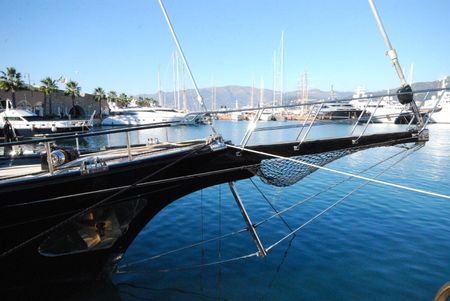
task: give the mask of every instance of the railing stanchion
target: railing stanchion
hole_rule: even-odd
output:
[[[322,108],[324,104],[322,103],[319,108],[315,114],[313,119],[308,127],[308,128],[305,134],[302,138],[300,142],[296,147],[296,150],[298,150],[303,142],[304,142],[310,131]]]
[[[364,134],[372,120],[372,119],[376,112],[380,104],[383,99],[382,96],[377,103],[377,104],[373,112],[370,116],[363,130],[360,134],[357,139],[353,140],[353,144],[357,144],[359,139],[360,139],[363,134]]]
[[[54,171],[54,169],[51,158],[51,152],[50,141],[49,143],[48,141],[44,143],[46,151],[47,161],[49,171],[50,175],[53,175]]]
[[[130,140],[129,131],[126,132],[126,138],[127,146],[128,158],[130,162],[132,159],[132,155],[131,151]]]

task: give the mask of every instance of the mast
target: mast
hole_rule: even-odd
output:
[[[160,66],[158,65],[157,79],[158,83],[158,102],[160,106],[164,107],[164,103],[162,97],[161,85],[160,72]]]
[[[260,97],[258,107],[262,107],[263,105],[264,89],[264,82],[262,77],[261,76],[260,83]]]
[[[254,102],[254,83],[255,85],[254,80],[254,75],[252,78],[252,85],[251,94],[250,103],[250,107],[253,108]]]
[[[215,110],[215,92],[214,81],[214,77],[212,74],[211,79],[211,109],[214,110]]]
[[[179,109],[180,109],[181,105],[180,104],[180,80],[179,63],[180,65],[178,54],[179,53],[175,52],[176,70],[176,89],[177,93],[176,108]]]
[[[188,110],[187,103],[187,93],[185,83],[185,70],[182,65],[181,73],[182,79],[182,92],[183,110],[186,112]]]
[[[284,73],[284,30],[282,30],[281,35],[281,42],[280,61],[280,105],[283,105],[283,101],[284,85],[283,87]]]
[[[213,110],[216,110],[217,108],[217,97],[216,99],[217,91],[216,86],[214,86],[213,89]]]
[[[379,15],[373,0],[368,0],[373,14],[375,18],[385,43],[388,50],[387,53],[396,71],[401,83],[401,88],[396,92],[404,93],[406,94],[398,95],[398,99],[401,104],[405,104],[410,103],[411,109],[415,116],[417,123],[417,128],[422,128],[424,124],[423,120],[413,96],[411,87],[407,83],[402,69],[398,60],[397,52],[393,48],[385,30],[384,26]]]
[[[174,52],[172,56],[173,60],[172,72],[173,74],[173,106],[175,109],[176,105],[176,79],[175,62],[175,53],[177,52]]]
[[[413,79],[413,73],[414,65],[415,64],[411,63],[409,71],[409,85],[412,85]]]
[[[273,93],[272,106],[275,106],[276,104],[276,100],[277,82],[277,66],[276,62],[277,58],[276,54],[276,50],[274,50],[273,55]]]

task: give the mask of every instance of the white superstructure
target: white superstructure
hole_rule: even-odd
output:
[[[146,125],[155,123],[172,122],[181,122],[185,119],[186,114],[171,108],[151,107],[118,108],[114,104],[110,104],[110,113],[108,117],[104,119],[101,124],[104,126],[114,126],[137,125]]]
[[[438,93],[438,96],[432,96],[432,98],[424,101],[423,108],[431,111],[434,107],[434,112],[431,116],[431,122],[440,123],[450,123],[450,91],[443,91],[440,93]],[[442,79],[442,88],[446,88],[447,84],[447,78]],[[441,97],[440,101],[437,105],[437,103]]]
[[[365,109],[366,113],[372,115],[372,122],[379,123],[394,123],[401,113],[409,112],[404,105],[401,104],[391,96],[386,96],[381,99],[369,99],[364,88],[359,87],[353,96],[353,98],[358,98],[351,101],[350,104],[356,108],[361,110]]]
[[[17,136],[34,136],[46,134],[55,134],[69,132],[84,131],[89,129],[93,124],[93,120],[94,112],[89,120],[84,119],[82,120],[77,119],[69,120],[61,120],[45,119],[28,110],[20,109],[14,109],[9,99],[0,102],[0,129],[4,128],[6,122],[9,123]]]

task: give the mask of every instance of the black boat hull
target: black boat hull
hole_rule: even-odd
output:
[[[237,155],[237,149],[227,148],[214,151],[206,145],[181,152],[129,162],[111,167],[108,171],[86,175],[72,174],[26,179],[0,184],[0,245],[1,287],[11,289],[43,283],[53,283],[68,282],[75,283],[106,279],[110,276],[121,257],[144,226],[161,210],[176,199],[205,187],[252,177],[260,161],[271,157],[243,151]],[[249,147],[255,150],[283,156],[294,156],[317,153],[353,147],[354,136],[337,139],[304,142],[299,150],[295,148],[298,142],[272,145],[265,145]],[[357,145],[364,147],[390,145],[417,141],[417,133],[405,132],[390,134],[381,134],[362,137]],[[86,233],[93,227],[101,232],[107,231],[109,222],[119,225],[120,235],[112,231],[111,245],[104,244],[103,248],[91,248],[79,249],[80,243],[88,245],[91,239]],[[90,219],[91,215],[107,216],[100,222]],[[73,233],[83,233],[85,240],[75,239]]]

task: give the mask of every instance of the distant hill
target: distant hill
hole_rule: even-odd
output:
[[[217,108],[225,107],[230,108],[235,108],[237,102],[239,107],[249,106],[251,101],[252,87],[233,85],[216,88],[216,92]],[[441,81],[434,81],[430,82],[417,82],[412,85],[413,90],[419,90],[439,88],[441,85]],[[201,110],[196,101],[196,95],[194,89],[188,89],[186,93],[188,105],[188,109],[196,111]],[[330,91],[323,91],[319,89],[309,89],[309,99],[312,100],[326,99],[330,97]],[[200,92],[203,98],[209,110],[212,104],[212,87],[200,89]],[[298,91],[284,92],[283,99],[285,104],[294,103],[302,93]],[[264,104],[271,104],[273,99],[274,90],[264,89],[262,92],[262,99]],[[174,99],[173,92],[163,92],[166,106],[172,107],[174,103]],[[352,96],[354,92],[348,91],[334,91],[335,98],[347,98]],[[253,88],[253,103],[256,107],[261,96],[261,92],[259,88]],[[153,94],[141,94],[135,96],[150,97],[158,100],[158,93]],[[422,101],[426,93],[416,94],[416,100]],[[384,91],[368,91],[367,94],[379,94],[386,93],[385,89]],[[393,87],[390,92],[396,91],[399,87]],[[183,99],[180,92],[180,101]],[[279,100],[279,95],[277,92],[277,97]]]
[[[252,95],[252,87],[235,85],[233,86],[216,87],[216,94],[217,108],[225,107],[230,108],[236,108],[236,100],[239,107],[250,106]],[[274,92],[270,89],[263,89],[262,93],[259,88],[253,88],[253,105],[256,107],[262,95],[262,100],[263,104],[272,104]],[[327,99],[330,95],[330,91],[322,91],[318,89],[311,89],[309,92],[309,100]],[[200,110],[195,100],[197,95],[193,89],[188,89],[186,93],[190,110]],[[209,110],[211,108],[212,100],[212,88],[204,88],[199,90]],[[283,96],[285,105],[291,103],[297,100],[299,93],[298,91],[293,91],[289,92],[285,92]],[[174,102],[174,97],[173,92],[163,92],[163,98],[166,106],[173,106]],[[333,92],[339,98],[352,96],[352,92]],[[135,96],[142,97],[150,97],[158,100],[158,93],[153,94],[140,94]],[[279,100],[279,92],[278,91],[276,95]],[[182,102],[182,96],[180,92],[180,98]]]

